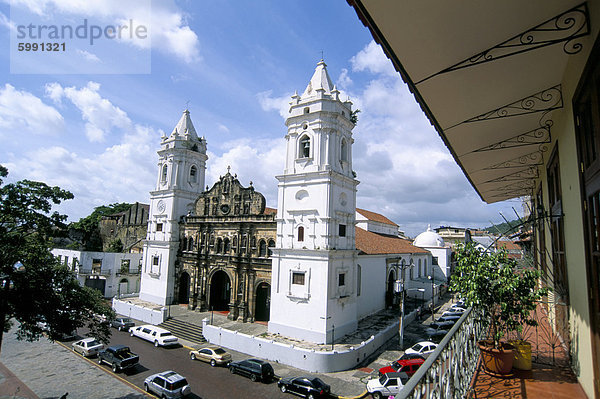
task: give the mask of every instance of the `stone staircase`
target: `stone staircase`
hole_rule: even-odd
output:
[[[179,338],[198,344],[203,344],[207,342],[202,334],[202,327],[197,325],[182,321],[177,319],[171,318],[158,325],[168,330],[174,335]]]

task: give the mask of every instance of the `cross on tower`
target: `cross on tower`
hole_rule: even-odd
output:
[[[228,164],[227,170],[228,174],[230,171],[230,167]]]

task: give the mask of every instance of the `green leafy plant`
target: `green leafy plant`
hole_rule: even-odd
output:
[[[471,243],[457,246],[457,265],[451,279],[451,289],[465,298],[467,305],[476,307],[482,310],[490,325],[489,336],[492,340],[496,349],[501,348],[500,341],[508,332],[514,331],[518,333],[522,331],[525,324],[535,326],[537,323],[533,316],[533,312],[542,296],[548,293],[546,288],[537,288],[538,281],[540,274],[536,269],[520,267],[514,259],[510,259],[505,251],[491,252],[480,251]]]

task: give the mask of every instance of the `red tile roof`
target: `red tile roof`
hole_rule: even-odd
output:
[[[356,211],[365,217],[369,220],[391,225],[398,226],[398,225],[384,216],[378,213],[373,212],[358,208],[356,208]]]
[[[277,209],[268,207],[265,207],[265,209],[263,213],[266,215],[276,215],[277,213]]]
[[[383,254],[395,254],[418,253],[428,253],[427,250],[412,245],[410,240],[402,239],[395,236],[385,235],[367,231],[356,226],[356,247],[361,253],[370,255]]]
[[[497,243],[497,247],[499,248],[503,248],[508,251],[514,250],[519,251],[521,250],[521,248],[516,242],[510,241],[498,241]]]

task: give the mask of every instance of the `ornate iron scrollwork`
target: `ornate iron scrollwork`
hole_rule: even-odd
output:
[[[527,167],[529,168],[505,175],[500,177],[488,180],[482,183],[483,184],[491,183],[504,182],[519,181],[529,179],[537,179],[539,176],[538,167]]]
[[[482,147],[470,152],[480,152],[489,151],[508,148],[519,147],[530,145],[551,143],[550,126],[543,126],[518,135],[505,140],[500,141],[490,145]],[[540,145],[540,150],[545,152],[546,148]]]
[[[570,55],[580,52],[583,46],[577,39],[590,34],[588,9],[586,3],[583,3],[527,31],[517,35],[491,48],[481,52],[441,71],[417,82],[419,84],[438,75],[515,55],[559,43],[563,43],[563,51]]]
[[[481,170],[492,170],[509,168],[524,167],[537,165],[541,165],[543,162],[543,155],[542,151],[535,151],[506,161],[491,165]]]

